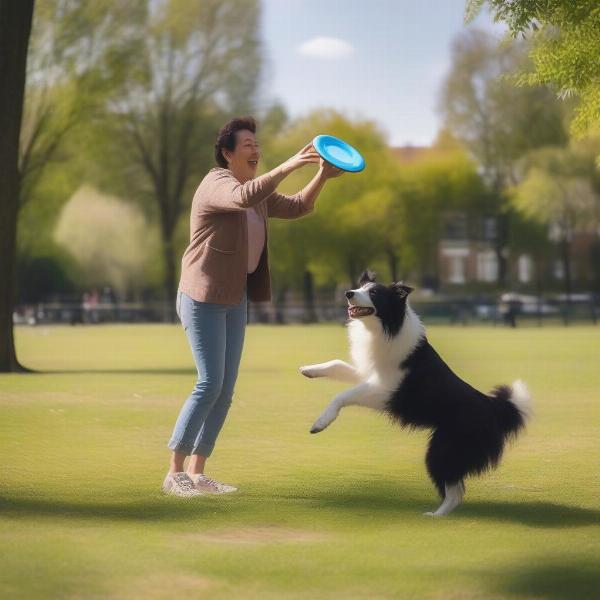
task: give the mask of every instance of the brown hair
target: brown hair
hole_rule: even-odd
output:
[[[217,135],[215,146],[215,159],[218,165],[224,168],[228,168],[228,164],[222,153],[223,148],[234,152],[236,141],[236,132],[242,130],[248,130],[256,134],[257,123],[254,118],[250,116],[244,117],[236,117],[227,122],[220,130]]]

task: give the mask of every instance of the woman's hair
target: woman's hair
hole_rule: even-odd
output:
[[[257,123],[253,117],[247,116],[245,117],[237,117],[230,120],[221,128],[217,135],[215,146],[215,159],[218,165],[224,168],[228,168],[228,164],[222,153],[223,148],[234,152],[236,141],[236,132],[242,130],[248,130],[256,134]]]

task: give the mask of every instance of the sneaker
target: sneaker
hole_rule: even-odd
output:
[[[185,472],[178,472],[174,473],[168,473],[162,485],[162,491],[166,494],[181,497],[193,497],[202,495],[202,492],[196,488],[195,484]]]
[[[217,494],[228,493],[237,491],[236,487],[224,484],[210,478],[202,474],[190,475],[190,477],[195,485],[197,490],[202,493]]]

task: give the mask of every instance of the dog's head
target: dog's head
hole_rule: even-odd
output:
[[[390,336],[396,335],[400,330],[405,318],[408,296],[414,289],[400,282],[386,286],[376,282],[374,274],[365,270],[359,281],[360,289],[348,290],[345,294],[348,301],[348,315],[351,320],[364,319],[366,323],[371,319],[379,319],[384,330]]]

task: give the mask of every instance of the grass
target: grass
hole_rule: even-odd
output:
[[[447,519],[434,520],[421,515],[439,503],[422,465],[427,433],[400,431],[376,414],[349,407],[327,431],[311,437],[307,430],[331,396],[344,384],[303,379],[296,371],[299,365],[347,355],[345,332],[340,326],[284,327],[250,326],[234,403],[210,465],[209,474],[241,487],[239,494],[182,501],[161,496],[159,489],[168,461],[166,442],[177,414],[195,379],[191,356],[181,329],[171,325],[18,328],[18,356],[36,375],[0,375],[0,598],[118,599],[225,598],[295,599],[414,598],[429,600],[596,598],[600,584],[600,486],[597,472],[600,456],[600,329],[589,327],[526,329],[430,327],[429,338],[457,372],[482,389],[523,377],[533,391],[537,414],[527,433],[509,449],[499,470],[468,484],[467,502]]]

